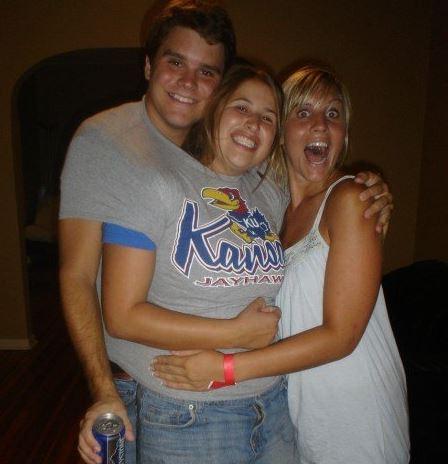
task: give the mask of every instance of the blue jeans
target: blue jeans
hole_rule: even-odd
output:
[[[128,416],[133,428],[134,433],[136,436],[137,428],[137,411],[136,402],[137,382],[131,379],[127,380],[119,379],[115,378],[114,382],[118,392],[126,407]],[[125,460],[126,464],[136,464],[136,441],[132,442],[125,441]]]
[[[139,385],[137,389],[138,432],[137,456],[139,464],[247,464],[251,463],[264,464],[297,464],[298,460],[295,444],[295,436],[288,412],[286,381],[282,381],[262,395],[244,399],[205,402],[176,400],[157,394]]]

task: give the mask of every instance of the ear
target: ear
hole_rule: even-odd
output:
[[[145,63],[144,72],[145,78],[148,82],[150,78],[150,70],[151,66],[150,63],[149,58],[147,55],[145,58]]]

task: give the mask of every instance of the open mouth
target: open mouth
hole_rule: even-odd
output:
[[[235,143],[245,148],[251,149],[255,149],[257,145],[256,145],[255,141],[245,136],[239,135],[235,136],[233,136],[232,139]]]
[[[329,151],[328,145],[326,142],[322,142],[318,141],[319,142],[313,142],[305,146],[304,152],[307,159],[311,164],[318,165],[325,163],[328,157]]]
[[[170,92],[168,92],[168,95],[173,99],[181,103],[186,104],[190,104],[190,105],[194,103],[194,99],[180,95],[176,93]]]

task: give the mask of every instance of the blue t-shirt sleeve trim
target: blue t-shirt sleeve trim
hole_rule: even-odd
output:
[[[156,249],[156,245],[146,234],[114,224],[108,223],[103,223],[102,232],[102,243],[114,244],[147,250],[151,251]]]

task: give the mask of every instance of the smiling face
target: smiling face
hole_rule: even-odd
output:
[[[267,84],[257,79],[250,79],[241,83],[228,99],[223,108],[217,130],[216,155],[210,166],[213,170],[219,173],[232,176],[240,175],[265,161],[271,152],[277,131],[278,107],[273,91]]]
[[[177,145],[181,145],[193,124],[201,118],[209,98],[221,79],[224,67],[224,48],[222,44],[210,44],[192,29],[181,27],[174,27],[168,34],[160,46],[152,63],[147,58],[145,68],[145,77],[149,80],[146,96],[146,106],[148,115],[152,122],[161,133]]]
[[[283,144],[286,155],[286,162],[291,175],[302,181],[323,183],[332,174],[343,151],[347,132],[345,111],[342,100],[336,91],[329,91],[324,94],[310,95],[291,111],[285,122],[283,137]]]

